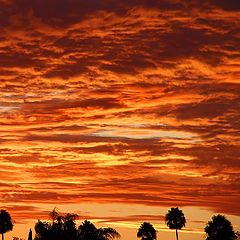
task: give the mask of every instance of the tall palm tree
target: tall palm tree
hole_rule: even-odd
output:
[[[211,221],[209,221],[207,225],[204,229],[207,235],[207,236],[206,240],[220,240],[218,239],[225,240],[233,240],[237,239],[237,235],[233,230],[233,228],[231,222],[224,217],[226,216],[220,215],[215,215],[217,216],[213,216]]]
[[[138,230],[137,235],[138,238],[141,238],[141,240],[156,240],[157,235],[156,232],[156,231],[151,223],[147,222],[143,222],[145,223],[142,223]]]
[[[4,233],[5,233],[12,230],[13,228],[13,222],[9,213],[5,210],[0,210],[0,232],[2,235],[2,240],[4,240]]]
[[[178,230],[182,229],[182,227],[185,227],[186,220],[184,215],[182,211],[180,209],[176,208],[171,208],[168,212],[165,217],[165,219],[167,226],[171,229],[175,229],[176,231],[176,239],[178,240]]]

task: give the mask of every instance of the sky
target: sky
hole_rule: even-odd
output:
[[[182,240],[204,240],[204,227],[214,214],[223,213],[232,223],[235,230],[240,230],[240,62],[240,1],[236,0],[118,0],[0,0],[0,203],[0,207],[8,210],[15,222],[14,231],[6,235],[6,240],[16,236],[26,238],[29,227],[34,228],[37,219],[47,220],[49,212],[55,207],[61,212],[79,213],[79,222],[85,219],[91,220],[98,226],[112,226],[120,232],[123,240],[137,239],[136,234],[137,229],[143,221],[150,221],[158,231],[158,239],[175,239],[175,233],[165,225],[164,217],[170,207],[178,207],[183,210],[187,221],[186,227],[180,233]]]

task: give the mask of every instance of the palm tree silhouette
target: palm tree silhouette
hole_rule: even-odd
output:
[[[51,228],[51,225],[49,223],[40,221],[39,219],[38,221],[35,225],[35,230],[36,234],[35,236],[35,240],[45,240],[49,239],[49,232]]]
[[[78,230],[79,228],[79,236],[81,240],[85,240],[89,239],[89,240],[97,238],[96,237],[96,233],[97,229],[94,224],[87,220],[86,220],[79,226]]]
[[[94,224],[87,220],[85,220],[79,227],[79,238],[82,240],[112,240],[120,237],[120,235],[115,229],[111,228],[96,228]]]
[[[231,223],[229,220],[227,220],[225,216],[218,214],[220,215],[213,216],[211,221],[209,221],[207,225],[204,229],[207,235],[207,236],[206,240],[220,240],[218,239],[225,240],[233,240],[237,239]]]
[[[143,222],[145,223],[142,223],[138,230],[137,235],[138,238],[141,238],[141,240],[155,240],[156,238],[156,231],[153,226],[153,225],[148,222]]]
[[[2,240],[4,240],[4,233],[5,233],[12,230],[13,228],[13,222],[9,213],[5,210],[0,210],[0,232],[2,235]]]
[[[57,212],[55,208],[50,214],[52,222],[47,222],[38,220],[38,221],[35,225],[35,231],[36,233],[35,240],[112,240],[116,238],[120,237],[120,235],[115,229],[111,228],[96,228],[94,224],[86,220],[77,228],[76,223],[77,218],[78,220],[78,215],[69,213],[62,215]]]
[[[54,209],[55,213],[51,212],[52,216],[54,216],[55,217],[51,217],[52,223],[44,222],[43,222],[39,220],[35,225],[35,231],[36,233],[35,240],[76,240],[78,237],[78,231],[76,227],[76,223],[75,222],[79,215],[67,213],[66,215],[61,215]]]
[[[185,217],[183,213],[180,209],[176,208],[171,208],[168,212],[165,217],[165,219],[167,226],[171,229],[175,229],[176,231],[176,239],[178,240],[178,230],[183,229],[181,228],[185,226],[186,221]]]
[[[54,207],[54,208],[49,214],[49,216],[52,221],[53,224],[57,219],[59,217],[59,213],[56,207]]]
[[[101,228],[97,229],[97,234],[98,238],[96,239],[103,240],[112,240],[116,238],[119,238],[120,236],[120,234],[114,229],[109,227],[107,228]]]
[[[75,221],[78,219],[78,215],[77,214],[73,214],[67,213],[63,218],[63,223],[64,231],[63,231],[65,236],[64,239],[66,240],[70,239],[72,240],[77,239],[78,235]]]

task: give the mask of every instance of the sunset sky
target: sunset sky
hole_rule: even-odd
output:
[[[33,228],[37,219],[48,219],[48,213],[56,206],[60,212],[72,212],[80,215],[79,223],[85,219],[91,220],[98,226],[110,226],[119,230],[123,240],[136,240],[136,230],[144,220],[151,222],[158,231],[158,239],[175,239],[175,233],[164,224],[164,216],[170,207],[178,207],[182,209],[187,220],[186,226],[180,234],[181,240],[204,240],[204,227],[213,214],[222,213],[232,222],[235,230],[240,230],[240,35],[240,0],[234,0],[17,0],[0,0],[0,207],[8,210],[15,221],[14,231],[6,235],[7,240],[15,236],[27,238],[29,227]]]

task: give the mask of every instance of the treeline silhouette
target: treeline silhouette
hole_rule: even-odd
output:
[[[36,233],[35,240],[111,240],[115,238],[119,238],[120,234],[116,230],[112,228],[97,228],[94,224],[87,220],[83,221],[77,228],[76,221],[79,217],[75,214],[71,214],[61,215],[54,209],[50,214],[52,222],[46,222],[38,221],[35,226],[35,231]]]
[[[75,220],[79,219],[78,215],[69,213],[65,214],[61,214],[55,209],[49,213],[51,221],[38,221],[35,225],[35,236],[34,240],[113,240],[120,237],[120,234],[114,229],[109,227],[105,228],[97,228],[94,224],[87,220],[84,220],[78,227]],[[219,214],[213,216],[204,229],[205,233],[205,240],[240,240],[240,232],[234,232],[232,224],[225,216]],[[165,222],[168,227],[175,230],[177,240],[179,240],[178,231],[184,227],[185,227],[186,221],[184,214],[179,208],[171,208],[165,216]],[[148,222],[143,222],[140,226],[137,232],[137,237],[143,240],[157,240],[157,232],[152,224]],[[9,213],[5,210],[0,210],[0,232],[2,236],[2,240],[4,240],[4,234],[13,229],[13,221]],[[28,235],[28,240],[33,240],[32,231],[31,228]],[[13,240],[23,240],[20,238],[14,237]]]

